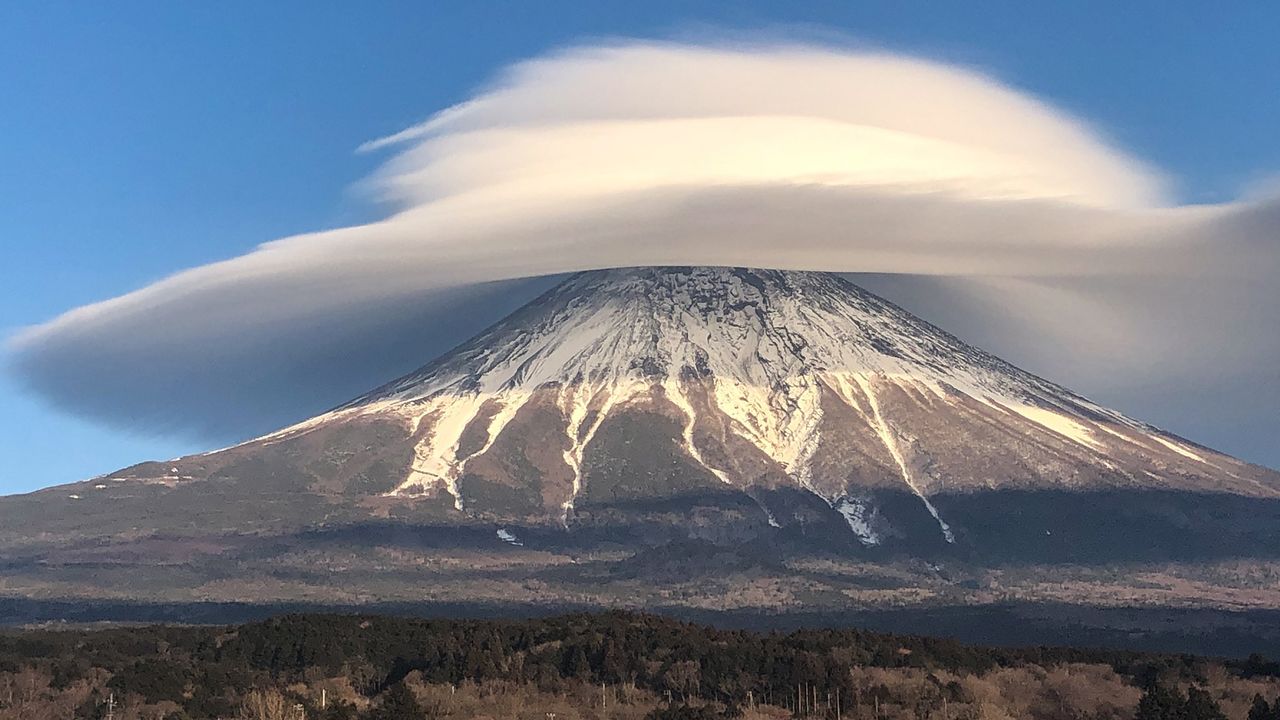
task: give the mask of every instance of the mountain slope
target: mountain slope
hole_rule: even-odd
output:
[[[1002,602],[1280,608],[1280,477],[1111,411],[989,355],[839,278],[825,274],[715,268],[639,268],[581,273],[425,367],[318,417],[224,450],[127,468],[100,478],[0,500],[0,599],[146,602],[509,603],[845,613],[859,608],[972,606]]]
[[[1060,496],[1059,508],[1079,504],[1083,523],[1099,498],[1143,497],[1148,509],[1120,506],[1097,508],[1166,519],[1243,498],[1280,499],[1278,473],[1252,466],[1123,416],[978,350],[833,274],[718,268],[637,268],[580,273],[426,367],[321,416],[227,450],[126,469],[86,486],[85,495],[213,482],[224,496],[310,498],[314,513],[278,513],[281,528],[362,517],[411,517],[424,522],[490,522],[582,528],[676,524],[683,532],[720,539],[765,537],[786,527],[829,536],[833,520],[860,546],[916,549],[979,542],[1010,509],[1006,498]],[[1216,523],[1185,517],[1189,537],[1218,532]],[[1021,527],[1037,538],[1054,527]]]

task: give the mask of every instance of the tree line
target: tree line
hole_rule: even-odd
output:
[[[1280,665],[1257,655],[1241,661],[1123,651],[1052,647],[1002,648],[976,646],[945,639],[844,629],[815,629],[767,633],[718,629],[647,614],[607,612],[521,620],[437,620],[379,616],[293,615],[232,627],[159,626],[89,630],[29,630],[0,632],[0,716],[37,720],[37,701],[59,705],[49,717],[126,720],[125,712],[144,720],[201,720],[219,718],[338,720],[454,717],[517,694],[549,705],[567,703],[556,720],[578,717],[650,717],[662,720],[781,715],[816,718],[965,718],[1002,706],[1041,718],[1095,718],[1206,720],[1280,720]]]

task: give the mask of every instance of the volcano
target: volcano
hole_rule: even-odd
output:
[[[730,489],[757,497],[763,514],[775,526],[783,520],[763,498],[766,491],[786,488],[814,495],[842,514],[861,543],[875,546],[891,531],[871,498],[878,491],[909,492],[936,522],[937,537],[954,544],[955,534],[929,497],[1008,489],[1100,490],[1140,488],[1274,496],[1280,489],[1276,476],[1123,416],[982,352],[833,274],[715,268],[601,270],[578,275],[448,355],[335,411],[265,439],[271,444],[335,424],[396,417],[412,437],[414,459],[389,493],[409,497],[445,493],[458,511],[543,514],[569,524],[577,504],[651,498],[690,486]],[[646,443],[657,455],[638,455],[618,447]]]
[[[350,566],[369,568],[372,550],[407,541],[422,562],[451,553],[450,543],[470,543],[468,553],[545,553],[555,557],[610,556],[632,568],[664,565],[653,549],[694,541],[714,558],[727,547],[739,561],[711,561],[708,571],[802,557],[887,563],[962,563],[970,574],[1009,563],[1102,566],[1136,562],[1268,561],[1280,551],[1280,476],[1128,417],[1002,361],[833,274],[709,267],[604,269],[576,274],[497,324],[421,368],[322,415],[234,447],[163,462],[147,462],[92,480],[0,500],[0,545],[6,556],[53,569],[125,555],[145,564],[169,551],[190,564],[195,539],[261,559],[267,541],[307,554],[338,541]],[[542,589],[559,598],[553,581]]]

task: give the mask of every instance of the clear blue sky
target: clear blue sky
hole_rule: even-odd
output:
[[[236,255],[274,237],[370,219],[377,212],[349,189],[378,159],[353,153],[359,143],[397,131],[466,96],[504,64],[576,41],[604,36],[681,37],[721,29],[822,35],[828,33],[978,66],[1093,121],[1123,147],[1174,175],[1182,202],[1227,200],[1280,170],[1280,42],[1280,5],[1269,3],[1074,2],[1057,4],[1014,2],[647,2],[353,3],[286,2],[150,3],[9,2],[0,7],[0,326],[5,335],[79,305],[121,294],[180,269]],[[6,377],[0,379],[0,494],[83,478],[144,459],[204,449],[199,441],[138,436],[89,424],[51,410]]]

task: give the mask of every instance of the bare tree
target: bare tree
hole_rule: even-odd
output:
[[[272,689],[266,690],[254,690],[245,695],[243,700],[240,715],[240,720],[291,720],[290,713],[292,705],[279,691]]]

